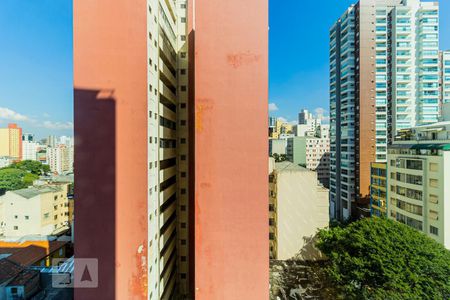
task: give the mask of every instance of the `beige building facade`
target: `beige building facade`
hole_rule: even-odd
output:
[[[13,191],[9,191],[0,197],[0,238],[6,239],[11,238],[17,238],[34,235],[43,236],[54,235],[69,229],[69,203],[68,194],[69,184],[53,184],[51,185],[36,186],[24,189]]]
[[[315,173],[290,162],[274,163],[272,160],[269,164],[270,173],[269,178],[269,197],[270,255],[271,259],[281,260],[285,260],[293,258],[305,260],[316,260],[322,257],[320,253],[314,246],[316,233],[320,229],[329,226],[329,190],[318,184],[317,178]]]

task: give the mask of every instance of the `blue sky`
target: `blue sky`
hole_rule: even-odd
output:
[[[0,127],[12,121],[20,124],[26,132],[31,132],[42,138],[50,134],[61,135],[72,134],[73,120],[72,75],[72,0],[0,0]],[[319,7],[317,0],[270,0],[270,82],[269,101],[272,115],[283,117],[290,121],[296,119],[297,112],[303,107],[313,111],[317,109],[328,111],[328,30],[333,23],[354,0],[322,0]],[[441,0],[441,48],[450,49],[450,0]]]
[[[72,0],[0,0],[0,126],[4,127],[8,122],[15,122],[22,126],[26,132],[31,132],[40,137],[44,137],[49,134],[62,135],[72,134],[73,120],[72,73]]]
[[[329,29],[350,4],[357,2],[354,0],[286,0],[282,1],[276,0],[270,0],[270,28],[269,32],[270,40],[269,44],[270,62],[269,74],[270,78],[269,101],[270,115],[282,117],[290,121],[296,120],[298,111],[302,108],[306,108],[311,111],[318,109],[328,111],[329,102],[328,93],[328,35]],[[440,0],[440,19],[441,49],[450,49],[450,0]]]

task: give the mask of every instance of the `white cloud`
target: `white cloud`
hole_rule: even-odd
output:
[[[71,122],[60,122],[44,121],[41,126],[42,127],[49,129],[60,130],[66,130],[73,129],[73,123]]]
[[[322,115],[322,116],[326,114],[327,112],[324,108],[320,107],[319,107],[314,110],[314,111],[316,115]]]
[[[321,107],[319,107],[314,110],[316,116],[320,116],[322,121],[325,123],[328,123],[330,120],[330,118],[328,114],[328,111]]]
[[[270,112],[279,110],[279,109],[275,103],[269,103],[269,110]]]
[[[17,121],[29,121],[29,118],[26,116],[18,113],[10,109],[2,107],[0,107],[0,117],[1,119]]]

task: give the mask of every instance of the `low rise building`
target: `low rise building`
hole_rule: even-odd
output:
[[[371,163],[371,187],[370,210],[371,216],[386,217],[386,199],[387,192],[386,194],[387,180],[386,176],[387,174],[387,163]]]
[[[325,187],[329,187],[330,169],[330,142],[329,138],[309,137],[303,136],[305,137],[295,137],[287,139],[286,155],[288,160],[293,163],[304,167],[317,173],[317,178]]]
[[[269,179],[269,194],[270,258],[278,260],[285,260],[293,258],[305,260],[314,260],[322,258],[321,254],[315,247],[315,239],[317,231],[329,225],[329,195],[328,190],[319,184],[315,173],[291,162],[273,163],[273,160],[269,165],[270,172]]]
[[[393,144],[388,149],[388,167],[387,171],[388,199],[388,217],[408,225],[427,234],[450,250],[450,113],[450,102],[444,105],[444,116],[441,122],[421,126],[401,131]]]
[[[0,197],[0,238],[20,237],[30,235],[39,235],[43,236],[52,235],[56,235],[69,229],[69,201],[68,196],[70,184],[66,183],[37,186],[14,191],[9,191]]]

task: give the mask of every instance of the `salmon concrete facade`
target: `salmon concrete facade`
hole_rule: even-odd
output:
[[[267,152],[268,6],[266,1],[248,1],[244,4],[237,1],[107,0],[76,0],[74,4],[74,78],[76,154],[75,159],[76,202],[75,207],[75,257],[99,259],[99,287],[95,289],[75,289],[75,299],[268,299]],[[241,121],[249,115],[255,119],[250,126],[225,121],[232,116]],[[251,141],[244,153],[240,144]],[[231,138],[230,131],[239,132]]]
[[[195,299],[209,300],[222,299],[268,299],[269,240],[268,235],[268,181],[267,157],[268,149],[267,137],[268,119],[268,2],[264,0],[229,1],[215,0],[198,0],[190,2],[190,8],[193,12],[190,25],[193,45],[190,49],[195,60],[190,83],[194,93],[192,107],[195,111],[195,132],[192,138],[195,145],[194,181],[195,195],[194,254],[195,263],[194,274]],[[252,121],[245,122],[250,116]],[[242,148],[243,143],[248,147]]]

